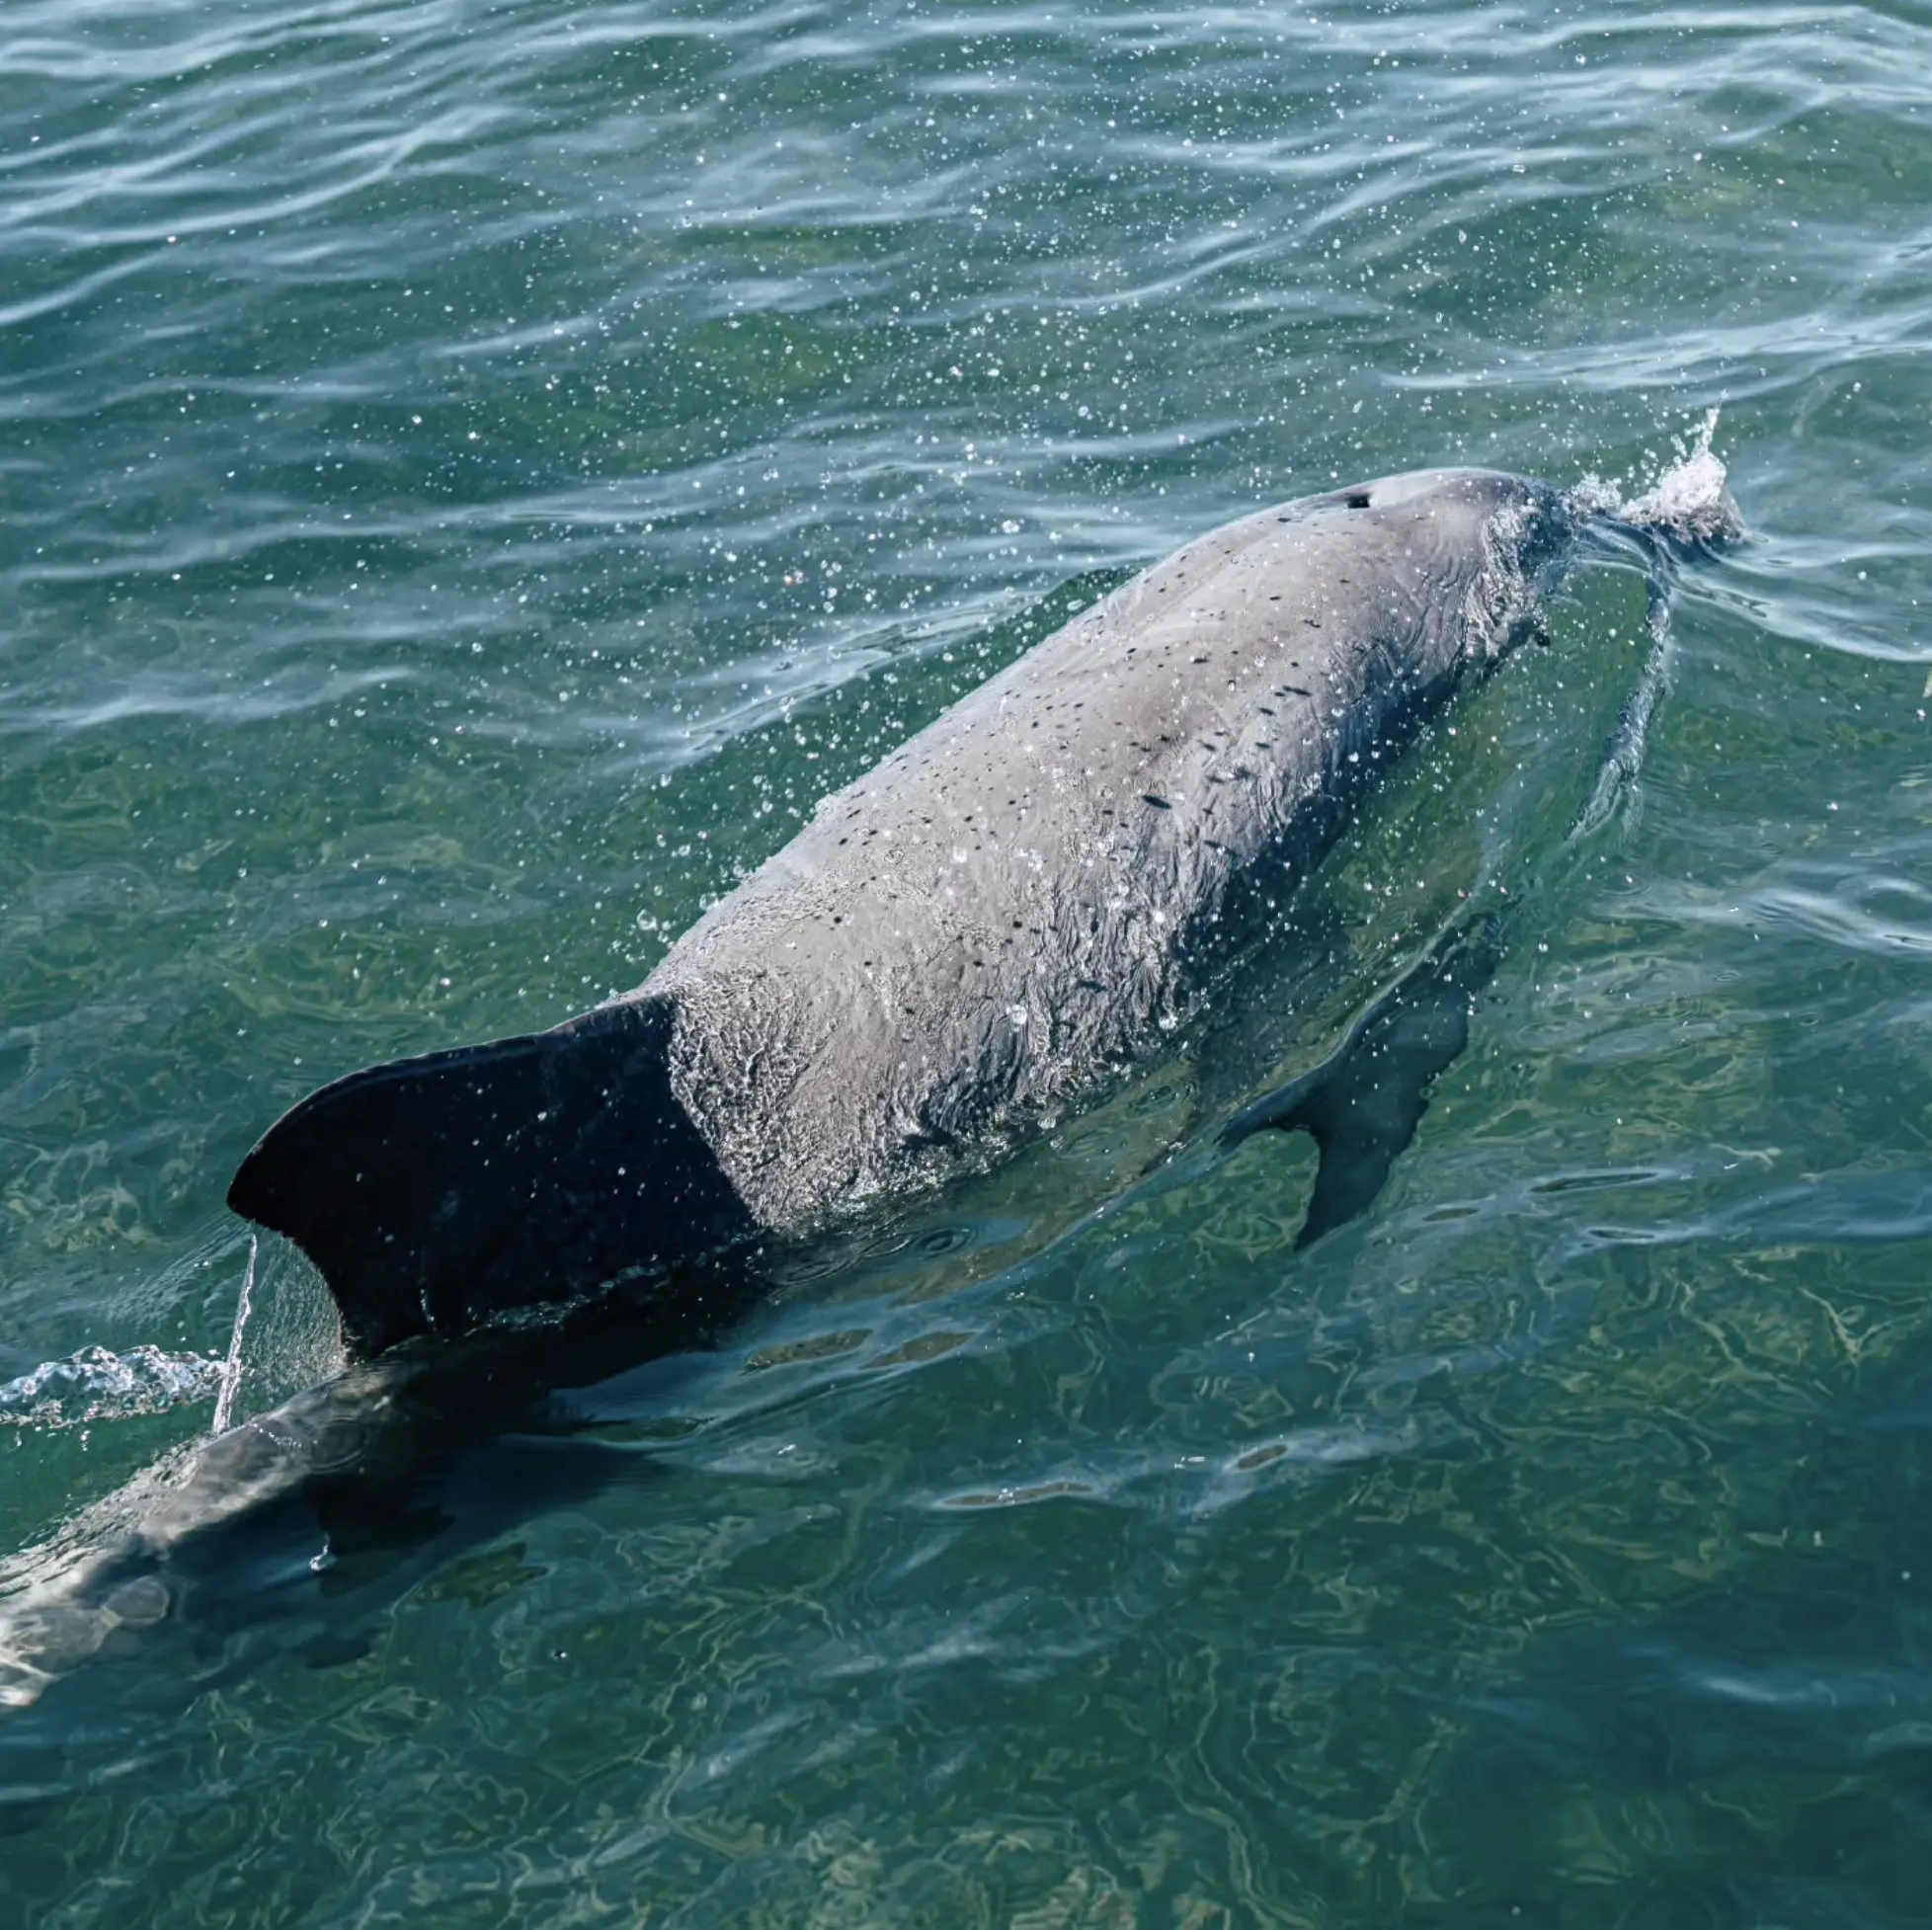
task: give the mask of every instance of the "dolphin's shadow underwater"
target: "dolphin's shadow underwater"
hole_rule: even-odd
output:
[[[768,1296],[785,1258],[998,1165],[1142,1066],[1319,868],[1382,774],[1469,684],[1483,683],[1540,623],[1540,602],[1583,542],[1702,543],[1736,531],[1727,497],[1696,522],[1618,528],[1548,486],[1482,470],[1390,478],[1278,507],[1202,537],[1083,612],[818,810],[804,832],[704,916],[637,992],[546,1032],[371,1068],[322,1088],[273,1127],[236,1173],[229,1204],[297,1244],[319,1268],[340,1314],[350,1369],[189,1456],[136,1530],[0,1607],[0,1700],[27,1705],[85,1655],[110,1654],[160,1624],[298,1626],[318,1660],[341,1651],[347,1629],[315,1603],[390,1596],[416,1572],[521,1516],[645,1464],[589,1438],[551,1396],[712,1344]],[[1309,1131],[1321,1155],[1301,1246],[1365,1212],[1411,1138],[1506,942],[1493,916],[1448,926],[1358,1016],[1320,1065],[1227,1120],[1210,1159],[1263,1130]]]

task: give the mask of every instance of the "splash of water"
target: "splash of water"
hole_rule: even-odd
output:
[[[1634,827],[1641,800],[1640,779],[1650,727],[1656,711],[1669,686],[1672,641],[1669,585],[1661,575],[1652,575],[1649,586],[1648,624],[1650,642],[1640,679],[1626,704],[1605,751],[1591,796],[1567,834],[1571,841],[1590,835],[1621,809],[1626,809],[1630,828]]]
[[[1694,436],[1677,441],[1677,459],[1660,473],[1649,489],[1627,501],[1618,483],[1587,474],[1571,493],[1572,500],[1582,509],[1638,528],[1687,542],[1711,543],[1739,539],[1745,533],[1741,517],[1728,486],[1728,468],[1712,447],[1721,410],[1713,406]]]
[[[1712,448],[1720,411],[1709,410],[1697,435],[1677,441],[1677,458],[1643,494],[1626,501],[1617,485],[1589,475],[1570,495],[1579,509],[1679,543],[1711,544],[1739,539],[1745,534],[1740,514],[1729,490],[1727,468]],[[1641,676],[1607,748],[1591,797],[1569,831],[1572,840],[1592,833],[1623,808],[1633,824],[1639,804],[1642,765],[1653,717],[1669,686],[1672,646],[1670,605],[1676,568],[1667,550],[1652,553],[1648,590],[1648,621],[1650,643]]]
[[[251,1235],[248,1258],[227,1353],[221,1367],[220,1389],[210,1432],[217,1435],[225,1433],[232,1424],[236,1398],[243,1375],[242,1349],[244,1334],[250,1316],[258,1253],[258,1241]]]
[[[174,1407],[219,1397],[224,1367],[219,1359],[191,1353],[170,1353],[143,1343],[121,1355],[101,1345],[86,1346],[67,1358],[43,1364],[0,1388],[0,1425],[59,1429],[100,1421],[162,1413]]]

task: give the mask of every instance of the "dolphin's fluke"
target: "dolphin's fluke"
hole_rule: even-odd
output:
[[[1305,1130],[1315,1139],[1321,1157],[1306,1218],[1295,1243],[1298,1250],[1362,1213],[1379,1193],[1397,1157],[1410,1144],[1427,1105],[1430,1083],[1463,1052],[1474,996],[1491,979],[1501,956],[1499,931],[1490,918],[1451,932],[1354,1023],[1328,1061],[1239,1112],[1224,1130],[1221,1144],[1230,1149],[1262,1129]]]
[[[320,1089],[280,1120],[245,1159],[227,1194],[231,1209],[292,1239],[320,1269],[341,1312],[347,1345],[367,1356],[423,1330],[462,1330],[504,1310],[574,1298],[621,1276],[666,1266],[732,1243],[751,1231],[749,1215],[669,1086],[664,1061],[670,1013],[658,1000],[607,1005],[554,1031],[372,1067]]]

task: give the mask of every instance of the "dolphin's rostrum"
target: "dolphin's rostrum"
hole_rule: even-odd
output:
[[[1185,1011],[1202,978],[1324,855],[1386,764],[1467,681],[1487,675],[1527,632],[1573,536],[1573,505],[1550,487],[1503,473],[1455,469],[1396,477],[1268,509],[1197,539],[1084,612],[820,807],[799,836],[698,920],[637,991],[549,1032],[378,1067],[344,1079],[294,1107],[246,1158],[228,1194],[236,1211],[291,1237],[321,1267],[354,1349],[371,1354],[416,1331],[460,1331],[506,1309],[566,1298],[771,1235],[794,1237],[998,1153],[1087,1093]],[[1347,1119],[1311,1092],[1254,1124],[1306,1125],[1340,1147],[1305,1238],[1362,1209],[1414,1128],[1427,1083],[1464,1037],[1447,1006],[1489,976],[1480,935],[1435,971],[1440,1023],[1415,1016],[1352,1043],[1398,1056],[1410,1031],[1421,1043],[1385,1103]]]

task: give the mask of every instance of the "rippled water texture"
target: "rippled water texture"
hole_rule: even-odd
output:
[[[235,1375],[224,1367],[250,1249],[221,1196],[253,1137],[322,1079],[380,1058],[550,1023],[641,978],[676,933],[839,784],[1120,574],[1252,505],[1395,469],[1465,460],[1644,489],[1709,411],[1752,540],[1688,572],[1640,789],[1598,833],[1566,843],[1645,649],[1642,577],[1612,562],[1571,581],[1551,628],[1380,801],[1212,1017],[1100,1107],[975,1185],[866,1229],[706,1352],[571,1384],[516,1431],[386,1488],[350,1388],[332,1410],[362,1540],[268,1507],[156,1590],[123,1580],[40,1699],[0,1713],[0,1922],[75,1925],[1250,1925],[1878,1926],[1924,1922],[1932,1890],[1932,20],[1921,7],[1119,6],[10,0],[0,17],[0,1578],[14,1608],[166,1508],[219,1394],[255,1414],[332,1368],[314,1280],[265,1245]],[[1368,1218],[1295,1256],[1310,1156],[1277,1136],[1201,1163],[1202,1094],[1250,1095],[1304,1066],[1468,890],[1515,896],[1509,952],[1411,1150]]]

